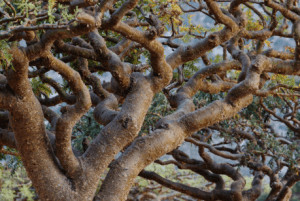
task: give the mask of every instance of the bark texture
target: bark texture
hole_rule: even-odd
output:
[[[299,105],[300,87],[277,82],[271,86],[270,77],[284,77],[299,82],[300,68],[300,13],[297,0],[280,1],[214,0],[195,1],[158,1],[153,4],[135,0],[120,1],[110,0],[89,1],[85,0],[58,0],[56,1],[37,1],[38,12],[20,10],[15,1],[5,2],[0,9],[0,41],[9,47],[0,51],[0,138],[1,152],[5,153],[5,147],[14,148],[19,154],[40,199],[51,201],[122,201],[126,199],[134,180],[138,176],[154,181],[171,189],[201,200],[254,201],[261,195],[263,176],[269,176],[271,190],[266,200],[286,201],[290,199],[292,186],[299,180],[299,142],[300,136]],[[181,169],[188,169],[200,175],[213,185],[213,189],[205,190],[169,180],[156,173],[144,169],[153,162],[162,165],[172,164]],[[74,127],[91,110],[95,119],[102,129],[91,142],[86,141],[83,153],[74,148]],[[147,122],[149,111],[157,94],[164,94],[172,110],[155,121],[156,125],[145,134],[143,129]],[[206,15],[218,28],[201,31],[201,24],[193,23],[184,28],[185,20],[193,13]],[[265,47],[273,37],[287,38],[294,41],[295,46],[288,48],[290,52],[279,52],[275,46],[270,49]],[[255,103],[259,107],[257,119],[264,119],[258,127],[252,125],[247,115],[237,118],[243,109]],[[177,147],[185,141],[196,146],[201,160],[191,158]],[[221,94],[218,99],[207,103],[196,103],[194,98],[200,93]],[[242,166],[250,169],[254,176],[250,189],[245,190],[246,180],[237,168]],[[279,137],[270,124],[270,117],[286,125],[287,133]],[[228,134],[232,140],[225,140],[217,145],[210,142],[215,132]],[[271,106],[263,100],[270,96],[281,99],[284,109],[282,114],[280,105]],[[216,60],[208,53],[216,48],[223,48],[223,59]],[[290,147],[291,156],[273,152],[274,146]],[[188,76],[186,69],[193,61],[199,67]],[[110,81],[101,81],[100,72],[108,72],[112,75]],[[266,157],[275,157],[276,168],[268,167]],[[212,154],[235,162],[224,163],[213,160]],[[48,76],[50,72],[57,72],[65,84]],[[55,92],[51,97],[42,90],[41,86],[46,86]],[[226,188],[222,175],[227,175],[231,180],[231,186]],[[219,122],[232,122],[237,119],[235,129]],[[171,155],[172,159],[166,162],[158,159],[166,154]],[[263,136],[262,131],[273,137],[273,145]],[[101,175],[109,170],[98,192]],[[253,153],[245,148],[245,143],[253,145]],[[279,173],[286,166],[288,170],[283,178]],[[74,15],[72,20],[65,19],[66,12]],[[51,106],[60,106],[60,113],[54,112]],[[191,38],[189,43],[184,43],[186,35]],[[45,119],[49,122],[50,128],[46,130]],[[236,143],[235,149],[226,145]],[[38,79],[40,88],[33,84]],[[239,72],[235,78],[231,72]],[[138,59],[141,54],[147,59]],[[54,19],[55,24],[47,22]]]

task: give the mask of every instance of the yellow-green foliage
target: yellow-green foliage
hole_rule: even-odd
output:
[[[42,94],[49,96],[51,93],[52,92],[50,88],[47,84],[42,83],[39,79],[35,78],[33,78],[32,80],[31,78],[31,83],[34,94],[38,96]]]
[[[12,56],[9,51],[10,50],[8,42],[5,40],[0,40],[0,69],[3,68],[8,68],[10,65],[12,60]]]
[[[13,173],[12,169],[8,169],[1,167],[0,168],[0,200],[10,201],[14,200],[18,198],[22,200],[32,201],[35,196],[35,194],[31,187],[32,186],[31,181],[27,178],[26,173],[24,168],[22,167],[17,168]]]

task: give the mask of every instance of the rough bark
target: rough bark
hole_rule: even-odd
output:
[[[175,10],[167,3],[158,8],[160,15],[151,9],[149,13],[145,13],[144,3],[136,0],[119,1],[111,0],[94,1],[76,0],[58,0],[53,7],[53,16],[49,15],[49,2],[43,2],[42,12],[25,13],[8,2],[0,10],[0,42],[9,44],[8,51],[0,50],[0,145],[16,149],[19,154],[40,200],[93,200],[114,201],[125,200],[136,177],[140,176],[157,182],[162,185],[198,199],[213,200],[254,201],[260,196],[264,176],[269,176],[271,190],[266,200],[286,201],[290,199],[292,186],[299,180],[299,144],[295,143],[300,137],[299,104],[299,87],[280,83],[269,88],[269,77],[279,75],[299,79],[300,71],[300,16],[296,1],[279,2],[270,0],[262,2],[242,0],[225,1],[173,2],[181,11]],[[215,185],[212,191],[207,191],[169,180],[156,173],[143,170],[154,161],[162,165],[173,164],[180,168],[193,171]],[[95,119],[103,128],[81,153],[72,146],[72,135],[74,127],[88,111],[92,111]],[[290,146],[295,160],[291,163],[288,156],[281,153],[279,157],[272,151],[266,151],[267,141],[259,132],[274,133],[268,122],[271,117],[285,125],[292,134],[284,136],[273,136],[276,145]],[[189,27],[187,32],[180,33],[180,15],[189,15],[194,12],[205,14],[213,20],[219,30],[201,35],[194,34],[194,25]],[[161,116],[149,133],[140,135],[155,95],[160,93],[164,94],[173,110],[167,115]],[[233,119],[258,98],[258,119],[265,117],[260,128],[251,125],[247,119],[241,120],[241,128],[226,128],[221,122]],[[288,38],[295,41],[295,47],[291,47],[291,52],[281,52],[273,48],[264,49],[264,43],[274,36]],[[201,160],[192,159],[177,148],[185,141],[197,146]],[[229,134],[237,146],[233,149],[226,140],[219,144],[210,144],[212,131]],[[206,104],[195,104],[193,99],[198,93],[221,94],[219,99]],[[248,168],[253,171],[254,178],[250,189],[245,190],[245,180],[236,166]],[[214,62],[209,61],[209,52],[220,46],[223,48],[223,61]],[[45,85],[56,93],[51,97],[31,84],[35,78]],[[256,14],[260,20],[260,28],[253,27],[254,22],[248,19],[242,5]],[[185,75],[185,66],[194,61],[201,67],[189,77]],[[64,4],[70,13],[76,13],[73,20],[66,20],[61,12],[58,3]],[[269,96],[280,98],[284,104],[284,108],[263,101]],[[56,80],[46,76],[53,71],[57,72],[65,82],[64,87]],[[185,33],[195,39],[189,44],[173,42],[183,38]],[[237,163],[222,163],[214,160],[208,152]],[[112,76],[109,82],[100,81],[99,72],[109,72]],[[266,157],[276,158],[276,169],[266,166]],[[260,148],[249,154],[243,146],[244,142]],[[230,187],[226,189],[223,178],[219,175],[226,175],[232,179]],[[174,158],[169,161],[156,160],[167,153]],[[98,192],[100,176],[110,168]],[[229,75],[229,71],[241,71],[237,79]],[[143,61],[133,59],[142,52],[147,58]],[[289,168],[284,177],[279,177],[279,171],[285,167]],[[245,40],[252,40],[252,47],[246,50]],[[54,112],[50,106],[59,106],[61,114]],[[17,46],[20,39],[27,43],[25,47]],[[51,24],[46,21],[52,16],[57,24]],[[276,18],[277,13],[283,16],[283,22]],[[46,130],[45,119],[50,123],[50,129]],[[285,109],[284,115],[279,115],[277,111]],[[166,56],[166,48],[173,50]],[[198,62],[201,57],[205,66]],[[164,25],[161,20],[170,23]],[[292,24],[292,31],[287,27]]]

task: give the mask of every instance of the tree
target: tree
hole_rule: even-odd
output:
[[[134,0],[121,1],[107,0],[98,1],[78,0],[28,0],[2,0],[0,4],[0,41],[1,51],[0,97],[1,119],[0,139],[3,153],[11,153],[9,148],[15,149],[20,156],[29,177],[41,200],[125,200],[134,180],[138,175],[155,181],[167,187],[202,200],[256,200],[261,193],[262,180],[266,174],[269,178],[271,190],[266,200],[289,200],[292,186],[299,180],[299,141],[300,133],[299,110],[300,34],[300,12],[297,1],[291,0],[285,1],[207,0],[203,1],[151,0],[140,1]],[[154,161],[162,165],[173,164],[183,169],[190,169],[212,183],[212,189],[202,189],[175,182],[143,169]],[[83,151],[75,147],[77,138],[74,126],[85,118],[90,110],[99,125],[100,132],[90,141],[83,131]],[[185,141],[198,146],[200,160],[192,159],[177,147]],[[287,38],[296,44],[280,52],[276,46],[271,44],[274,38]],[[238,167],[248,167],[254,176],[251,189],[245,189],[245,180]],[[206,28],[197,17],[204,15],[215,25]],[[113,76],[109,82],[100,82],[102,72],[109,72]],[[274,128],[274,122],[281,122],[285,127],[281,136]],[[226,175],[232,179],[230,188],[226,189],[221,175]],[[96,194],[100,176],[110,168],[99,190]],[[222,162],[213,159],[209,152],[232,161]],[[168,153],[173,156],[173,160],[163,161],[157,159]],[[224,53],[213,57],[211,52],[220,46]],[[221,141],[217,143],[212,140],[213,135],[218,135]],[[53,110],[53,106],[59,106],[60,112]],[[280,170],[285,169],[284,176],[280,175]],[[46,127],[45,119],[51,125]]]

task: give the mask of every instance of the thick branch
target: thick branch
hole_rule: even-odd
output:
[[[72,150],[71,141],[72,128],[75,124],[81,117],[81,116],[87,112],[91,105],[91,101],[89,92],[86,86],[81,79],[79,73],[75,71],[67,65],[61,61],[57,59],[50,53],[43,55],[46,62],[46,67],[56,71],[60,73],[68,82],[75,95],[76,99],[75,105],[66,107],[61,117],[57,120],[56,127],[56,155],[60,161],[63,168],[67,171],[67,175],[73,178],[79,173],[80,169],[80,165],[78,160],[75,156]]]

